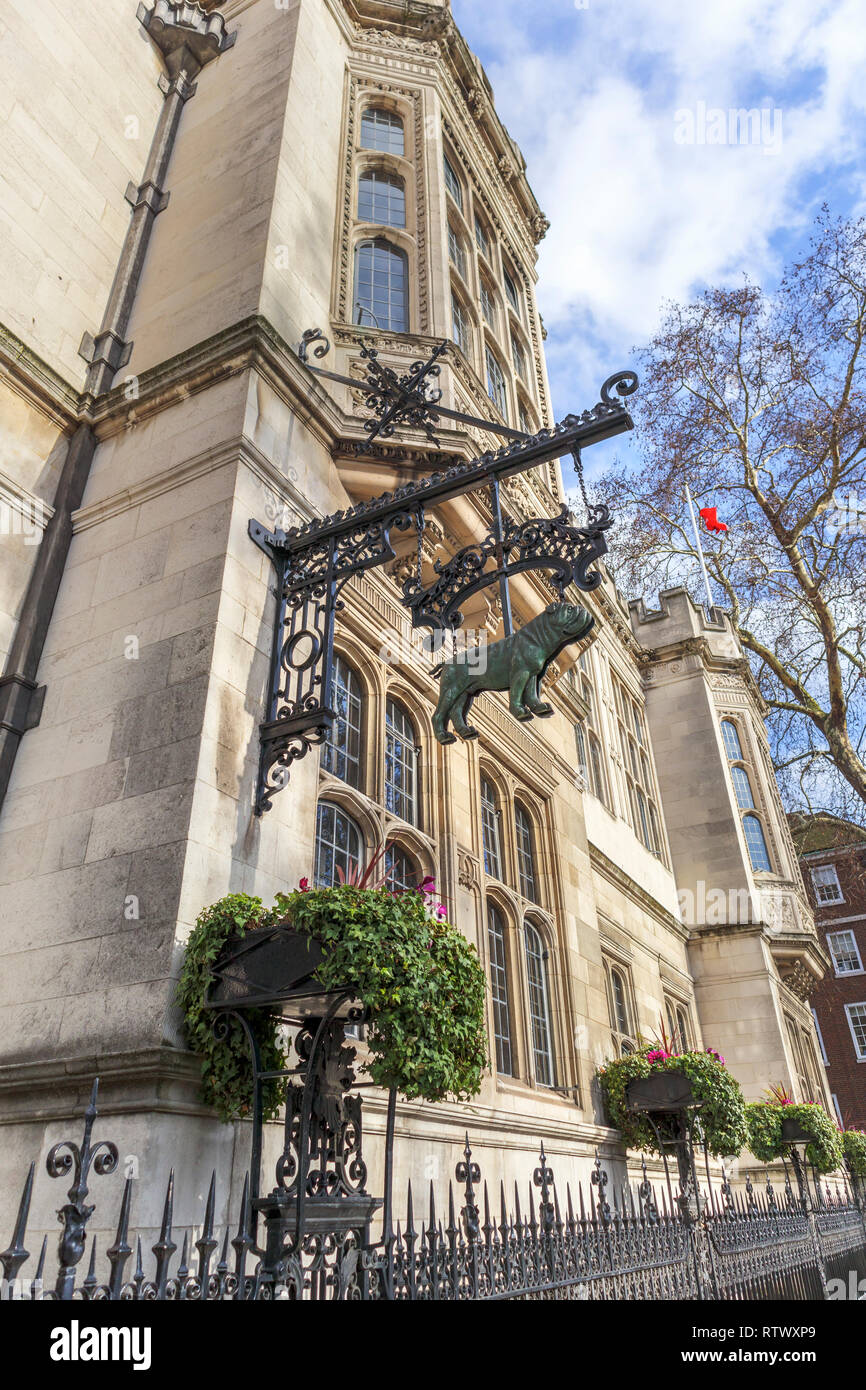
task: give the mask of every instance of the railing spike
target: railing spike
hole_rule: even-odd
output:
[[[42,1290],[45,1263],[47,1250],[48,1237],[47,1233],[43,1238],[36,1270],[34,1278],[31,1284],[30,1292],[31,1300],[36,1300]]]
[[[207,1298],[207,1283],[209,1276],[210,1261],[218,1245],[218,1239],[214,1236],[215,1196],[216,1175],[213,1169],[207,1198],[204,1222],[202,1233],[195,1243],[199,1258],[198,1269],[198,1279],[202,1289],[201,1298]]]
[[[10,1246],[0,1254],[4,1277],[9,1285],[13,1283],[21,1267],[29,1257],[29,1251],[25,1248],[24,1243],[32,1196],[35,1167],[35,1162],[31,1162],[20,1199],[17,1216]]]
[[[112,1301],[119,1299],[123,1285],[123,1274],[126,1263],[132,1253],[132,1249],[128,1242],[130,1212],[131,1208],[132,1179],[128,1177],[125,1181],[117,1227],[114,1243],[106,1251],[110,1266],[109,1297]]]
[[[97,1239],[95,1234],[91,1241],[90,1255],[87,1274],[83,1282],[82,1286],[86,1291],[91,1291],[95,1288],[97,1283],[96,1274],[96,1261]]]
[[[407,1241],[412,1242],[417,1238],[417,1232],[414,1227],[414,1211],[413,1194],[411,1180],[409,1180],[407,1188],[407,1211],[406,1234]]]
[[[155,1282],[157,1300],[164,1297],[170,1260],[177,1248],[172,1239],[174,1185],[174,1168],[170,1172],[165,1195],[159,1240],[151,1247],[156,1260]]]

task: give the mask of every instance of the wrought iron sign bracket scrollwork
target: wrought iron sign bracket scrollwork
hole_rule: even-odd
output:
[[[420,539],[430,507],[481,488],[491,489],[493,521],[487,536],[436,567],[436,578],[425,588],[419,575],[405,583],[403,601],[414,625],[454,631],[462,622],[461,603],[484,587],[499,584],[506,634],[511,633],[508,578],[525,570],[547,570],[560,597],[568,584],[589,592],[600,584],[600,575],[590,567],[606,552],[605,533],[611,523],[606,505],[590,509],[587,525],[577,526],[565,507],[558,515],[515,522],[499,509],[499,487],[503,480],[631,429],[633,423],[621,399],[637,389],[636,374],[623,371],[605,381],[598,404],[530,437],[521,436],[499,448],[331,515],[287,530],[272,530],[251,519],[248,534],[275,565],[277,598],[266,717],[260,726],[260,756],[255,808],[258,816],[270,808],[275,795],[287,783],[292,764],[326,739],[334,721],[333,652],[335,619],[343,604],[340,592],[352,577],[397,558],[391,533],[414,531]]]

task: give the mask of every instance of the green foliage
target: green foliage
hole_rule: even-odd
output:
[[[647,1152],[659,1152],[656,1136],[645,1115],[629,1110],[626,1105],[626,1087],[632,1079],[661,1071],[682,1072],[689,1078],[695,1098],[703,1103],[698,1116],[699,1126],[710,1153],[718,1157],[738,1154],[746,1142],[747,1134],[744,1099],[739,1085],[723,1064],[708,1053],[687,1052],[677,1056],[659,1056],[659,1060],[649,1062],[647,1053],[660,1053],[656,1044],[647,1044],[641,1050],[607,1063],[598,1073],[611,1124],[621,1132],[626,1147]],[[669,1137],[663,1122],[658,1126],[663,1139]]]
[[[250,1115],[253,1080],[249,1047],[242,1027],[237,1019],[223,1020],[219,1037],[214,1032],[215,1010],[205,1008],[205,996],[211,980],[211,969],[230,937],[242,939],[248,931],[273,924],[274,911],[264,909],[261,899],[240,893],[226,896],[200,914],[189,938],[177,991],[178,1001],[184,1011],[186,1035],[191,1048],[202,1057],[202,1094],[204,1102],[215,1107],[220,1120],[227,1121]],[[279,1070],[287,1065],[286,1053],[280,1039],[277,1022],[265,1011],[250,1011],[246,1018],[260,1048],[263,1070]],[[277,1117],[282,1094],[278,1080],[263,1084],[263,1112],[266,1119]]]
[[[397,894],[348,885],[297,892],[276,898],[279,915],[289,917],[295,928],[319,940],[327,954],[316,975],[327,990],[351,983],[358,999],[369,1011],[367,1039],[371,1055],[367,1066],[372,1080],[385,1088],[393,1087],[408,1098],[422,1097],[432,1101],[470,1098],[479,1092],[487,1058],[484,1012],[486,981],[475,947],[446,921],[430,920],[423,896],[415,891]]]
[[[791,1146],[782,1144],[782,1120],[787,1119],[796,1121],[812,1138],[805,1150],[806,1161],[820,1173],[829,1173],[838,1169],[842,1162],[842,1140],[837,1127],[820,1104],[779,1104],[759,1102],[747,1105],[746,1109],[749,1132],[748,1147],[758,1160],[766,1163],[789,1154]]]
[[[479,1092],[487,1058],[484,1012],[486,980],[475,948],[449,923],[429,918],[424,896],[416,892],[397,894],[347,885],[277,896],[274,908],[265,909],[260,899],[241,894],[229,895],[202,912],[189,939],[178,989],[190,1047],[202,1056],[203,1099],[226,1121],[249,1114],[253,1082],[248,1047],[241,1025],[232,1018],[221,1036],[213,1034],[214,1012],[204,1005],[213,966],[230,939],[242,939],[247,932],[288,918],[296,929],[318,939],[327,954],[316,975],[325,990],[349,985],[369,1012],[367,1035],[370,1078],[383,1087],[394,1087],[407,1097],[468,1099]],[[278,1070],[288,1065],[277,1022],[266,1010],[245,1014],[260,1046],[264,1070]],[[279,1080],[263,1084],[264,1117],[275,1118],[282,1100]]]
[[[845,1161],[852,1175],[858,1178],[866,1178],[866,1134],[862,1131],[846,1131],[840,1134]]]

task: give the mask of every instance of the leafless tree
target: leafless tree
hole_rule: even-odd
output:
[[[773,295],[748,282],[738,289],[709,289],[688,305],[666,304],[660,331],[639,355],[642,381],[636,408],[638,468],[616,464],[601,484],[618,508],[620,522],[612,543],[614,569],[620,585],[638,594],[685,581],[700,600],[700,574],[685,501],[686,483],[699,506],[716,506],[729,531],[705,538],[707,565],[721,605],[729,610],[767,705],[776,760],[792,806],[831,809],[860,822],[866,820],[866,676],[864,562],[866,554],[866,362],[866,222],[832,218],[825,207],[817,221],[808,253],[789,267]]]

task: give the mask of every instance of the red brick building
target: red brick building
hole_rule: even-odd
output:
[[[810,998],[837,1119],[848,1128],[866,1129],[866,829],[823,812],[814,816],[794,815],[790,822],[808,892],[815,907],[816,929],[833,965]]]

